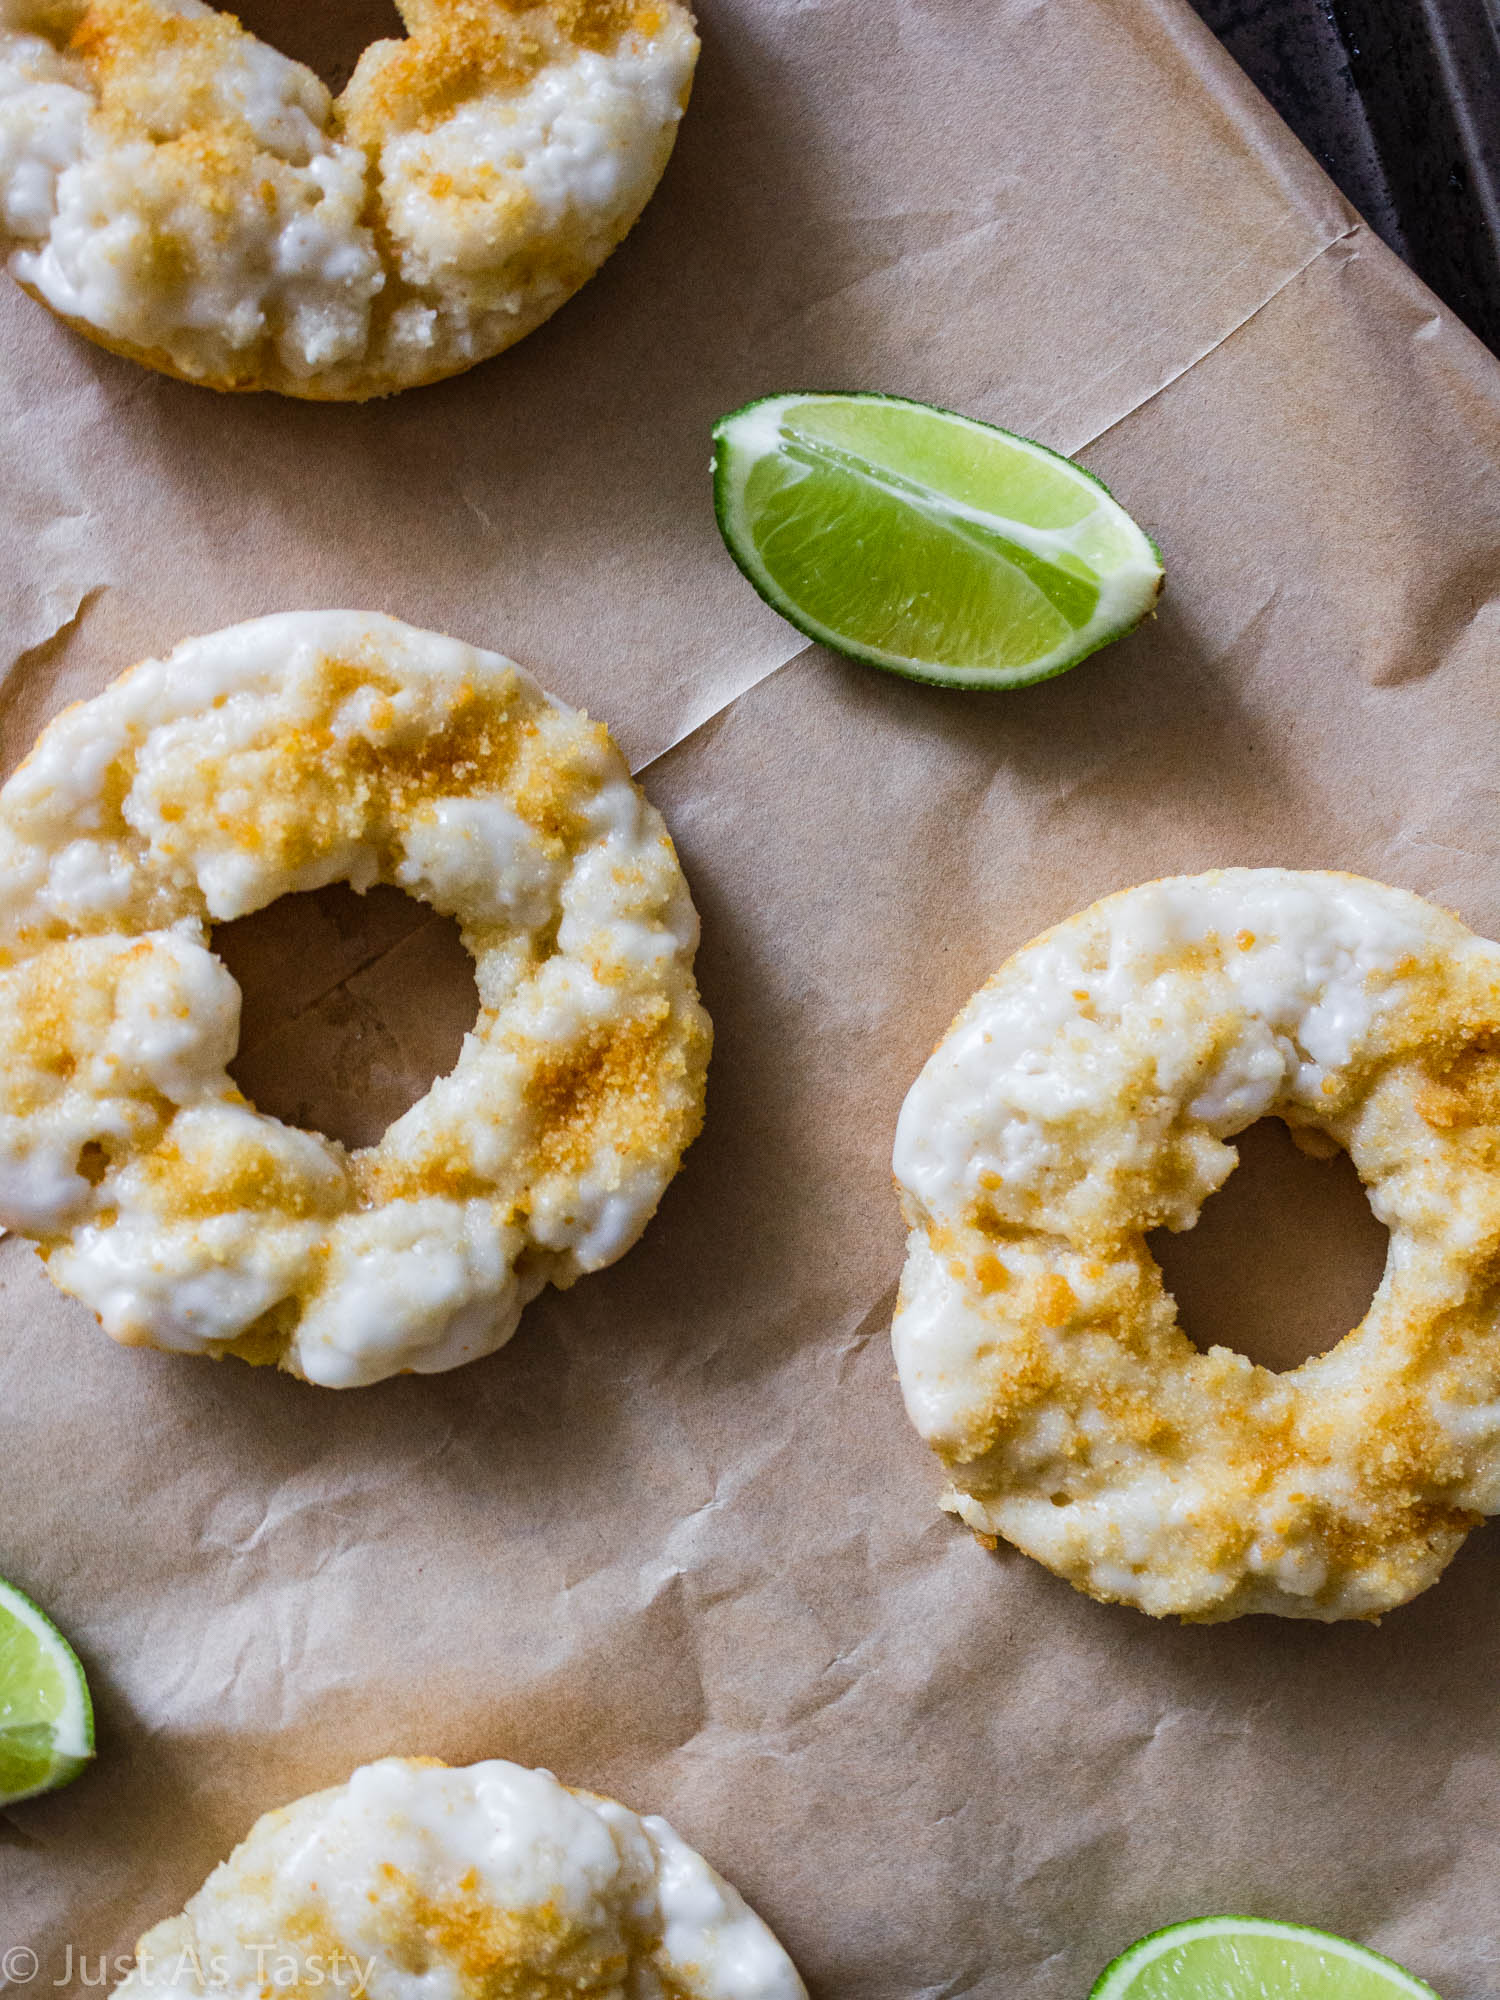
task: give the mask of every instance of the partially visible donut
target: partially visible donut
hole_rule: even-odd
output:
[[[1500,1512],[1500,949],[1418,896],[1348,875],[1264,869],[1168,879],[1108,897],[1019,950],[967,1004],[911,1089],[899,1119],[894,1164],[911,1236],[892,1337],[909,1415],[950,1472],[948,1506],[981,1535],[1003,1536],[1094,1596],[1208,1622],[1257,1611],[1324,1620],[1380,1614],[1432,1584],[1479,1517]],[[1346,1148],[1392,1241],[1384,1278],[1365,1320],[1329,1351],[1279,1375],[1220,1345],[1200,1353],[1182,1329],[1145,1235],[1159,1226],[1185,1230],[1237,1162],[1232,1137],[1271,1114],[1315,1146]]]
[[[739,1894],[659,1816],[642,1817],[611,1799],[562,1786],[550,1773],[496,1760],[452,1770],[431,1759],[389,1758],[361,1767],[344,1783],[265,1814],[187,1904],[184,1914],[158,1924],[138,1942],[136,1964],[115,1993],[123,2000],[171,1994],[187,1999],[266,2000],[266,1995],[328,1993],[333,2000],[806,2000],[805,1989],[784,1949]]]
[[[269,389],[308,399],[361,400],[441,379],[500,352],[545,320],[597,269],[639,216],[664,170],[689,91],[698,47],[688,7],[670,0],[402,0],[410,39],[371,44],[337,100],[315,75],[201,0],[0,0],[0,234],[14,278],[89,339],[161,371],[223,390]]]
[[[335,1388],[455,1366],[502,1345],[537,1291],[607,1266],[639,1237],[701,1122],[710,1033],[692,978],[698,922],[669,837],[602,725],[553,700],[502,657],[374,615],[328,611],[266,618],[187,643],[57,717],[0,793],[0,1221],[39,1242],[52,1280],[91,1307],[117,1341],[270,1363]],[[480,1013],[456,1064],[372,1146],[354,1151],[256,1111],[226,1074],[238,1042],[239,988],[210,946],[210,925],[335,880],[394,883],[457,920],[475,964]]]

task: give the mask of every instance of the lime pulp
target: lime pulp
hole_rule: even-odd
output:
[[[0,1579],[0,1807],[58,1788],[78,1775],[94,1752],[93,1708],[82,1666],[65,1638],[39,1608],[13,1586]]]
[[[948,410],[883,395],[784,394],[760,399],[721,419],[714,429],[715,507],[720,530],[733,557],[764,599],[808,636],[868,664],[946,686],[993,689],[1021,686],[1060,673],[1138,624],[1154,606],[1164,573],[1156,546],[1093,475],[1040,444]]]
[[[1112,1962],[1093,1987],[1089,2000],[1438,2000],[1432,1989],[1395,1963],[1351,1941],[1310,1928],[1256,1918],[1220,1915],[1177,1924],[1145,1937]]]

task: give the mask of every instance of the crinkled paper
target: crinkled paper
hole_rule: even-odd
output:
[[[988,1552],[937,1509],[940,1474],[903,1418],[887,1337],[904,1244],[887,1162],[901,1096],[958,1005],[1013,946],[1109,889],[1215,863],[1350,867],[1427,894],[1500,933],[1500,369],[1363,227],[1178,0],[705,0],[699,86],[659,197],[607,269],[542,332],[459,381],[360,409],[214,397],[100,353],[6,287],[0,442],[0,728],[8,768],[55,709],[185,635],[297,605],[372,606],[506,651],[613,726],[674,831],[704,919],[700,979],[718,1030],[707,1127],[643,1242],[617,1267],[535,1305],[507,1350],[464,1371],[332,1396],[268,1372],[115,1349],[14,1238],[0,1245],[0,1570],[42,1600],[77,1641],[98,1698],[99,1761],[71,1790],[0,1817],[0,1993],[85,1992],[148,1923],[177,1909],[259,1812],[387,1751],[518,1758],[668,1815],[774,1923],[819,2000],[1081,2000],[1104,1960],[1149,1928],[1220,1908],[1296,1918],[1356,1935],[1414,1966],[1450,2000],[1490,2000],[1500,1985],[1500,1529],[1479,1530],[1436,1589],[1379,1625],[1182,1628],[1090,1602],[1015,1552]],[[879,388],[962,408],[1081,455],[1163,545],[1169,583],[1156,621],[1063,679],[1002,697],[959,697],[870,674],[806,645],[755,600],[718,543],[706,481],[711,420],[753,395],[795,386]],[[366,1138],[451,1058],[473,997],[450,930],[390,891],[366,907],[337,892],[256,918],[229,943],[247,995],[240,1076],[268,1107]],[[1275,1153],[1175,1270],[1199,1338],[1240,1337],[1247,1315],[1358,1314],[1379,1257],[1338,1169],[1290,1202]]]

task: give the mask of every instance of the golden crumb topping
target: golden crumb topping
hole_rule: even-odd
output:
[[[36,35],[0,26],[0,207],[16,229],[13,274],[70,324],[113,351],[220,390],[268,389],[314,399],[359,400],[446,377],[506,348],[541,323],[597,269],[634,223],[665,167],[689,93],[698,44],[684,0],[406,0],[407,36],[372,43],[337,100],[309,70],[256,39],[228,12],[195,0],[91,0],[39,60]]]
[[[954,1477],[949,1504],[974,1530],[1008,1538],[1095,1596],[1207,1621],[1261,1610],[1323,1619],[1376,1615],[1430,1585],[1475,1522],[1500,1504],[1500,951],[1421,899],[1346,875],[1232,870],[1146,885],[1095,905],[1017,953],[963,1011],[908,1096],[896,1144],[897,1174],[911,1235],[893,1336],[909,1410]],[[1393,1236],[1386,1277],[1364,1321],[1328,1352],[1279,1375],[1220,1345],[1199,1351],[1184,1330],[1145,1238],[1153,1228],[1186,1228],[1235,1164],[1234,1135],[1265,1115],[1280,1116],[1311,1152],[1348,1151]]]
[[[255,622],[135,669],[95,701],[61,715],[0,795],[0,1038],[0,1217],[54,1247],[48,1269],[122,1340],[270,1360],[334,1386],[470,1358],[508,1339],[524,1302],[547,1280],[563,1285],[619,1256],[641,1231],[701,1121],[710,1032],[691,977],[696,925],[672,844],[601,725],[547,697],[511,662],[377,617],[308,613]],[[374,1145],[355,1152],[262,1115],[231,1085],[239,990],[209,947],[210,921],[260,908],[285,892],[337,879],[392,882],[458,918],[482,1002],[457,1064]]]

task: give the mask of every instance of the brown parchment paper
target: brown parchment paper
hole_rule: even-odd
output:
[[[643,1243],[618,1267],[534,1306],[512,1346],[476,1367],[335,1397],[266,1373],[114,1349],[14,1239],[0,1245],[0,1569],[43,1600],[79,1643],[98,1697],[99,1762],[73,1789],[0,1818],[0,1942],[1,1992],[79,1992],[192,1890],[259,1812],[390,1750],[520,1758],[671,1816],[777,1926],[819,2000],[1080,2000],[1104,1959],[1146,1929],[1217,1908],[1280,1914],[1356,1934],[1412,1964],[1450,2000],[1486,2000],[1500,1986],[1500,1530],[1478,1531],[1438,1587],[1376,1628],[1261,1620],[1189,1630],[1090,1602],[1015,1553],[989,1554],[936,1510],[939,1475],[903,1419],[886,1334],[903,1245],[887,1164],[900,1097],[955,1009],[1012,946],[1110,888],[1226,862],[1349,866],[1429,894],[1499,932],[1500,371],[1371,237],[1177,0],[704,0],[701,80],[665,185],[627,246],[559,318],[508,356],[451,384],[359,410],[215,398],[106,357],[2,290],[0,729],[9,766],[54,709],[184,635],[283,606],[370,605],[507,650],[614,725],[676,834],[705,921],[700,980],[718,1028],[707,1129]],[[1170,582],[1155,625],[1059,681],[997,699],[959,698],[874,676],[808,647],[755,601],[718,546],[705,483],[711,418],[753,394],[793,386],[877,386],[959,406],[1080,453],[1163,543]],[[248,997],[241,1075],[281,1111],[378,1125],[450,1052],[468,1002],[449,933],[407,904],[331,896],[238,926],[231,948]],[[1255,1317],[1347,1324],[1368,1294],[1379,1250],[1338,1172],[1289,1198],[1271,1145],[1231,1214],[1171,1265],[1200,1338],[1252,1339]],[[262,0],[248,18],[301,46],[305,10]],[[350,44],[381,10],[326,6]]]

